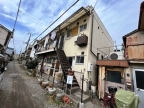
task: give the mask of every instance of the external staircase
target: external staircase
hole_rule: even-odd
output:
[[[64,51],[61,49],[57,49],[56,51],[58,59],[60,60],[61,66],[63,73],[64,80],[63,84],[65,84],[66,86],[67,77],[68,73],[68,69],[71,69],[71,67],[67,58]],[[79,85],[75,76],[74,74],[73,78],[72,89],[71,87],[72,92],[76,90],[80,89]],[[71,86],[68,84],[67,85],[67,87],[70,89]]]

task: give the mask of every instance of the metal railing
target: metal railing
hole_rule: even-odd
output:
[[[124,48],[124,46],[122,45],[115,45],[117,46],[113,46],[105,47],[97,48],[97,53],[98,59],[103,59],[103,57],[108,55],[112,52],[119,52],[123,50]],[[99,57],[101,54],[101,58]]]

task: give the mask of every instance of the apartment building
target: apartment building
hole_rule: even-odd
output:
[[[74,82],[72,87],[81,87],[81,75],[84,74],[84,91],[87,91],[90,85],[90,81],[95,87],[97,83],[97,69],[95,63],[96,60],[98,56],[102,58],[106,55],[111,51],[113,51],[113,48],[100,50],[104,53],[99,54],[97,50],[97,48],[112,46],[115,44],[101,21],[97,14],[93,8],[93,7],[88,6],[90,7],[82,7],[75,12],[69,17],[59,25],[55,28],[42,39],[41,40],[34,43],[31,54],[31,57],[36,57],[45,63],[43,64],[45,65],[54,66],[53,61],[59,61],[59,63],[55,62],[57,69],[61,68],[63,73],[64,79],[66,81],[67,71],[70,68],[75,71],[74,76],[73,82]],[[39,69],[43,69],[40,66]]]

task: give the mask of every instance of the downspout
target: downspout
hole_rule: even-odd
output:
[[[99,78],[99,65],[96,65],[96,80],[97,78],[96,83],[96,92],[98,90],[98,86]],[[96,95],[97,97],[97,92]]]
[[[92,24],[91,31],[91,44],[90,49],[91,53],[96,57],[96,60],[98,58],[97,54],[96,56],[94,52],[93,54],[92,47],[92,43],[93,31],[93,25],[94,15],[92,11],[91,15],[92,13],[92,22],[91,26]],[[98,90],[98,78],[99,74],[98,69],[99,71],[99,67],[100,66],[96,65],[96,90]]]
[[[93,19],[94,15],[92,11],[91,15],[92,13],[92,22],[91,26],[92,24],[91,31],[91,45],[90,50],[93,55],[97,58],[97,56],[93,53],[92,48],[92,43],[93,31]]]

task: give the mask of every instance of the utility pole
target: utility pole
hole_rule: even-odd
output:
[[[30,34],[28,41],[26,42],[27,46],[26,44],[25,54],[25,58],[26,58],[27,50],[29,43],[31,36],[32,36],[31,33],[27,33]]]
[[[117,49],[116,40],[113,42],[115,43],[116,51],[117,53]]]

